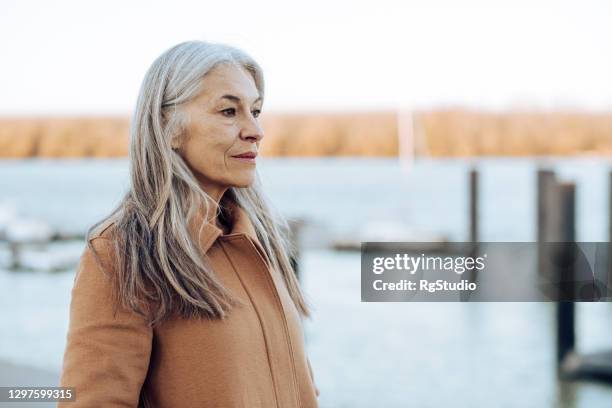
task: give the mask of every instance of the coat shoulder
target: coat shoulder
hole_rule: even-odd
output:
[[[114,270],[117,259],[117,250],[116,245],[117,227],[115,221],[107,221],[96,228],[91,232],[87,239],[87,243],[85,251],[85,255],[91,255],[98,260],[99,265],[103,267],[105,273],[109,273],[109,270]]]
[[[115,221],[111,220],[100,225],[92,231],[88,239],[90,241],[100,238],[108,240],[112,240],[116,236],[117,230],[117,226]]]

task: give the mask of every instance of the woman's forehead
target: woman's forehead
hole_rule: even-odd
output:
[[[259,92],[251,75],[246,69],[233,66],[227,66],[223,67],[215,67],[204,76],[203,80],[203,90],[201,96],[213,102],[216,102],[225,100],[229,101],[253,103],[260,98]]]

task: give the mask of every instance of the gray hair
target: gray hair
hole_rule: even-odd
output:
[[[129,158],[131,183],[129,189],[119,204],[109,216],[95,224],[88,231],[87,244],[93,249],[89,240],[94,233],[109,223],[114,224],[113,240],[118,271],[115,275],[118,295],[121,304],[148,318],[151,325],[164,320],[175,312],[184,317],[204,316],[214,318],[224,318],[233,305],[238,303],[217,278],[199,247],[198,242],[189,232],[188,221],[204,208],[207,223],[220,214],[224,206],[218,205],[216,214],[211,214],[214,201],[201,187],[182,157],[171,148],[171,140],[183,133],[189,120],[179,107],[200,93],[203,76],[218,64],[229,63],[244,67],[252,76],[262,100],[264,96],[264,80],[261,68],[247,53],[228,45],[197,41],[187,41],[174,46],[160,55],[147,71],[141,86],[130,128]],[[252,186],[244,188],[229,187],[223,199],[231,199],[247,213],[255,229],[259,240],[274,268],[280,271],[297,308],[304,317],[310,314],[290,260],[296,250],[289,238],[290,233],[287,221],[268,201],[262,191],[260,178],[258,172]]]

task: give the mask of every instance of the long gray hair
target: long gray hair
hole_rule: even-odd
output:
[[[227,45],[198,41],[187,41],[168,49],[155,60],[144,77],[131,123],[129,157],[131,182],[129,189],[119,204],[109,216],[90,227],[87,234],[87,245],[93,250],[90,237],[110,223],[114,225],[113,241],[118,269],[115,275],[118,299],[122,305],[145,317],[151,326],[176,314],[183,317],[195,317],[224,318],[229,310],[240,302],[233,298],[215,275],[199,247],[198,240],[189,233],[189,219],[204,209],[206,223],[221,215],[222,206],[214,207],[214,201],[200,186],[194,175],[180,155],[171,149],[171,139],[183,132],[188,120],[180,109],[181,105],[199,94],[203,76],[219,63],[237,64],[248,69],[263,100],[264,94],[264,80],[261,68],[250,56],[238,49]],[[286,219],[268,203],[262,191],[260,177],[256,174],[255,182],[248,188],[231,187],[224,193],[246,212],[273,267],[280,271],[296,307],[303,316],[311,316],[290,260],[295,250],[289,238],[289,227]],[[218,212],[212,215],[212,208],[218,208]]]

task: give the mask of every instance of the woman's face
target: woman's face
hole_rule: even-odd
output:
[[[262,107],[262,103],[252,75],[244,68],[229,64],[220,64],[208,72],[202,80],[202,92],[183,106],[189,119],[186,131],[178,146],[178,151],[191,169],[206,192],[218,200],[228,187],[247,187],[255,180],[256,158],[239,158],[235,156],[249,153],[257,155],[260,142],[264,135],[257,118]]]

